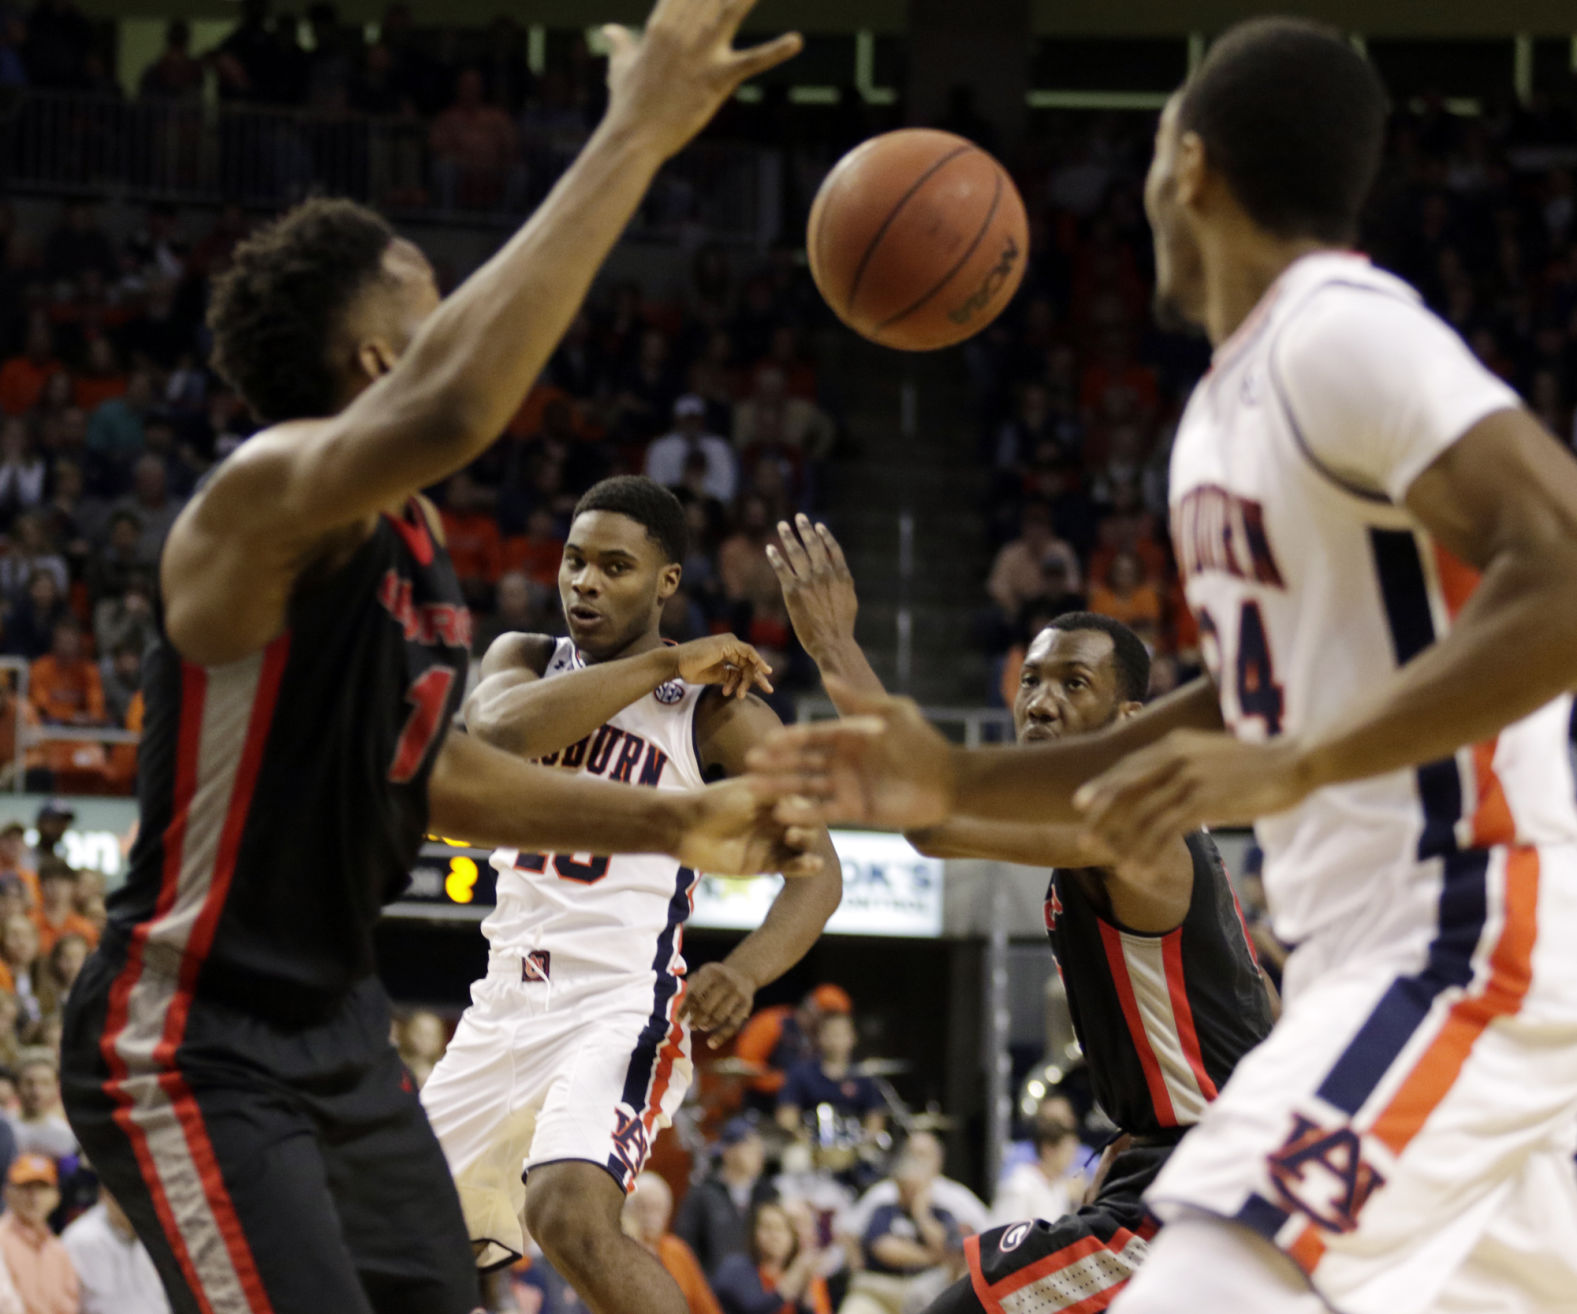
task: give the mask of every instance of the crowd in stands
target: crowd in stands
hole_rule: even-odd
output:
[[[1011,705],[1027,640],[1057,612],[1084,606],[1132,625],[1155,651],[1154,692],[1162,693],[1199,668],[1198,635],[1182,599],[1167,533],[1166,475],[1171,439],[1188,392],[1210,363],[1202,339],[1159,332],[1150,313],[1151,247],[1141,199],[1153,128],[1147,115],[1055,120],[1036,134],[1019,176],[1034,217],[1033,263],[1023,291],[1005,318],[966,349],[973,381],[981,455],[990,472],[987,516],[996,553],[987,582],[981,640],[999,659],[997,697]],[[1577,355],[1577,260],[1571,244],[1577,219],[1577,121],[1568,108],[1540,102],[1527,109],[1489,107],[1481,117],[1460,117],[1433,102],[1398,110],[1360,245],[1378,264],[1402,274],[1460,332],[1483,362],[1513,384],[1561,442],[1572,445]]]
[[[61,1106],[58,1071],[63,1007],[66,995],[105,925],[103,874],[73,868],[66,859],[62,840],[75,815],[69,804],[51,799],[40,808],[31,829],[13,821],[0,828],[0,1171],[5,1209],[0,1216],[0,1314],[167,1314],[169,1307],[150,1259],[114,1199],[100,1187],[67,1122]]]
[[[152,634],[154,568],[162,539],[205,470],[234,447],[252,427],[236,396],[208,368],[203,314],[210,288],[250,223],[237,206],[207,218],[154,206],[127,242],[110,239],[93,204],[73,199],[48,233],[26,233],[0,202],[0,654],[28,664],[27,698],[13,677],[0,717],[0,772],[9,780],[15,733],[24,731],[26,784],[39,792],[113,792],[129,790],[136,764],[133,745],[66,739],[38,741],[37,726],[138,730],[140,658]],[[479,645],[508,629],[560,630],[556,577],[564,535],[577,497],[606,474],[644,471],[673,488],[686,504],[693,536],[682,587],[669,603],[664,627],[677,641],[728,628],[749,638],[783,675],[791,648],[787,619],[764,548],[777,520],[811,502],[819,465],[839,438],[804,331],[815,305],[806,277],[785,251],[751,264],[705,245],[696,252],[683,285],[653,297],[632,281],[603,288],[575,321],[548,369],[498,443],[480,462],[432,492],[439,501],[455,564],[477,617]]]
[[[859,1029],[852,999],[839,985],[823,983],[795,1004],[766,1006],[755,1013],[727,1052],[700,1062],[697,1102],[689,1102],[657,1143],[625,1206],[625,1231],[650,1249],[680,1286],[692,1314],[896,1314],[921,1307],[963,1273],[962,1242],[987,1227],[1022,1217],[1056,1217],[1075,1205],[1087,1184],[1091,1157],[1074,1103],[1054,1090],[1041,1101],[1024,1142],[1010,1146],[995,1198],[989,1208],[968,1187],[944,1174],[944,1147],[926,1120],[883,1091],[855,1055]],[[585,1305],[535,1247],[489,1290],[489,1309],[517,1314],[574,1314]],[[442,1055],[448,1028],[436,1013],[414,1009],[397,1020],[393,1040],[419,1084]],[[725,1078],[710,1069],[719,1056],[735,1065]]]

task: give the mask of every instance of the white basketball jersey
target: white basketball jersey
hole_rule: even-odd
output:
[[[598,857],[582,854],[534,854],[500,848],[490,860],[497,873],[497,906],[481,926],[493,955],[523,956],[546,950],[553,966],[600,967],[621,975],[684,970],[678,931],[690,912],[697,875],[665,854]],[[585,739],[543,759],[542,764],[636,787],[681,791],[704,783],[694,743],[694,714],[704,687],[673,679],[629,706]],[[543,677],[552,679],[586,665],[571,640],[560,638]]]
[[[1171,461],[1171,533],[1226,725],[1240,738],[1319,733],[1366,702],[1395,670],[1449,630],[1478,577],[1428,535],[1404,505],[1405,492],[1419,474],[1480,419],[1519,401],[1403,283],[1357,256],[1320,252],[1290,265],[1235,334],[1221,346],[1183,414]],[[1333,926],[1356,942],[1387,943],[1432,928],[1440,889],[1437,858],[1461,848],[1577,840],[1577,807],[1567,743],[1569,698],[1562,698],[1453,759],[1317,791],[1298,807],[1259,822],[1268,897],[1279,936],[1295,943]]]

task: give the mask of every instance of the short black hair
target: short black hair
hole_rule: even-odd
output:
[[[689,533],[684,507],[672,491],[646,476],[621,475],[605,479],[592,486],[580,499],[572,512],[575,518],[588,511],[605,511],[620,514],[644,526],[649,537],[660,546],[670,562],[682,563],[688,555]]]
[[[1119,696],[1125,701],[1142,702],[1148,694],[1151,664],[1150,654],[1139,636],[1126,625],[1108,616],[1088,611],[1077,611],[1062,614],[1053,619],[1047,628],[1071,632],[1094,631],[1108,635],[1112,641]]]
[[[217,281],[207,319],[213,338],[212,365],[240,395],[257,418],[265,424],[332,414],[338,408],[338,381],[330,360],[331,338],[354,295],[383,275],[383,258],[395,235],[381,215],[348,200],[316,198],[300,204],[237,246],[231,268]]]
[[[1379,167],[1388,102],[1375,69],[1334,29],[1303,20],[1275,17],[1250,20],[1230,28],[1211,48],[1196,72],[1183,87],[1178,108],[1178,131],[1198,133],[1211,166],[1221,173],[1249,217],[1268,231],[1285,238],[1307,237],[1330,243],[1348,243],[1356,236],[1360,213]]]

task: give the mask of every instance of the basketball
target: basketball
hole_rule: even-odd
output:
[[[955,134],[929,129],[903,129],[872,138],[851,151],[834,167],[817,194],[808,220],[807,251],[812,275],[822,296],[845,324],[873,342],[900,350],[930,351],[960,343],[992,322],[1012,298],[1023,277],[1029,250],[1026,207],[1008,173],[992,155]]]

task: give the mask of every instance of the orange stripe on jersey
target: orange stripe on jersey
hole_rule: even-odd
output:
[[[1515,827],[1502,783],[1492,767],[1499,737],[1473,745],[1471,750],[1474,775],[1476,805],[1472,821],[1472,847],[1488,847],[1515,842]],[[1438,579],[1450,619],[1454,622],[1476,589],[1481,577],[1479,572],[1456,557],[1439,544],[1434,543],[1434,560]]]
[[[1440,1031],[1421,1056],[1372,1127],[1371,1134],[1399,1155],[1453,1086],[1479,1036],[1498,1018],[1516,1014],[1531,984],[1532,955],[1537,936],[1537,908],[1539,884],[1539,860],[1536,848],[1521,847],[1510,850],[1506,864],[1503,928],[1491,954],[1489,978],[1480,992],[1462,997],[1453,1004]]]
[[[668,1032],[657,1059],[657,1069],[643,1118],[647,1133],[651,1134],[660,1115],[662,1102],[670,1084],[674,1065],[682,1053],[683,1029],[680,1019],[680,1008],[687,990],[687,983],[682,980],[670,1004]]]
[[[1308,1224],[1286,1249],[1286,1253],[1296,1262],[1305,1274],[1313,1274],[1325,1252],[1325,1242],[1313,1224]]]

